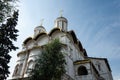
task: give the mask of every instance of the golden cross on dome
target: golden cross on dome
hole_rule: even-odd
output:
[[[42,26],[44,19],[41,19],[40,24],[40,26]]]
[[[64,16],[63,15],[63,10],[60,10],[60,17]]]

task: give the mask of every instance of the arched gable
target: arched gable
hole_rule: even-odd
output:
[[[43,32],[39,34],[33,39],[36,40],[41,36],[44,35],[47,35],[47,33]]]
[[[84,57],[88,57],[87,53],[85,49],[83,49],[83,53]]]
[[[50,36],[56,31],[61,31],[60,28],[56,27],[58,28],[54,28],[49,32],[49,36]]]
[[[77,44],[77,38],[74,31],[72,30],[68,32],[72,37],[75,44],[76,42]]]
[[[28,41],[32,40],[32,37],[27,37],[29,38],[25,39],[23,43],[26,44]]]
[[[18,63],[15,67],[15,69],[13,75],[14,76],[16,76],[20,75],[21,71],[22,71],[23,63],[19,64]]]
[[[82,50],[83,52],[83,48],[81,43],[78,39],[78,46],[81,52]]]
[[[47,44],[49,40],[49,35],[48,37],[47,33],[41,33],[37,35],[34,39],[39,47],[40,46]]]

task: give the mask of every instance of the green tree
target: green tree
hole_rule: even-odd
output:
[[[65,66],[66,62],[64,56],[65,55],[61,52],[62,48],[62,43],[60,43],[59,39],[56,39],[46,45],[43,50],[42,54],[40,54],[38,59],[36,60],[36,64],[34,68],[31,72],[31,75],[30,80],[61,80],[61,76],[65,73]]]
[[[5,20],[6,22],[7,18],[12,16],[15,9],[16,3],[18,0],[0,0],[0,24],[2,24]]]
[[[17,35],[18,37],[17,32],[19,31],[15,28],[17,24],[18,18],[18,11],[14,9],[13,3],[17,0],[0,0],[0,80],[5,80],[8,76],[10,73],[8,69],[9,69],[8,63],[10,62],[11,55],[10,57],[9,53],[10,51],[18,49],[16,48],[18,47],[14,46],[13,41],[16,41],[17,39]]]

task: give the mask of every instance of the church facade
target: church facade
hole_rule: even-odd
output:
[[[62,50],[65,54],[65,59],[67,64],[65,66],[66,72],[64,76],[63,76],[61,80],[113,80],[110,67],[107,59],[106,58],[102,58],[90,57],[88,56],[86,51],[83,47],[81,43],[76,36],[75,32],[72,30],[68,31],[68,22],[66,18],[61,16],[62,17],[58,17],[55,21],[55,26],[48,34],[45,29],[41,24],[41,26],[37,26],[34,30],[34,37],[29,37],[25,40],[24,41],[22,47],[23,47],[22,51],[17,54],[18,59],[12,76],[12,80],[23,80],[27,79],[28,76],[29,78],[29,69],[34,67],[35,63],[35,61],[38,57],[38,55],[42,53],[42,50],[44,46],[45,45],[49,42],[57,38],[59,38],[59,39],[64,45]]]

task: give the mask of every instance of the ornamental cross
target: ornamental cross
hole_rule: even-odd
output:
[[[60,10],[60,16],[61,18],[63,14],[63,10]]]
[[[44,19],[41,19],[40,24],[40,26],[42,26]]]

